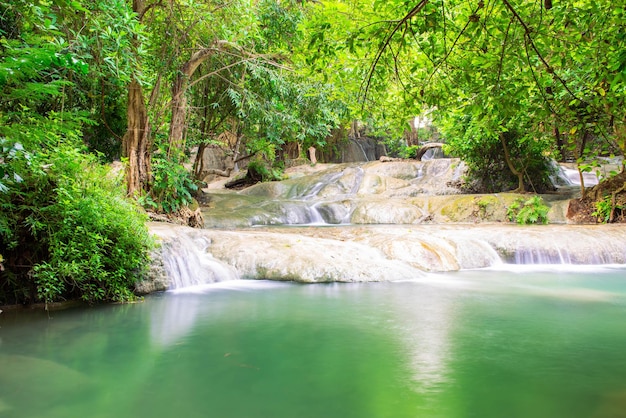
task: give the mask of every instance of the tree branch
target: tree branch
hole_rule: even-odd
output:
[[[532,32],[530,28],[518,13],[508,0],[502,0],[505,5],[524,29],[527,40],[541,62],[545,67],[547,72],[553,76],[564,88],[573,98],[580,101],[584,103],[584,101],[576,96],[574,92],[572,92],[566,82],[559,76],[555,72],[553,68],[549,64],[538,49],[536,45],[531,36]]]
[[[365,87],[362,88],[363,98],[364,102],[368,94],[376,67],[390,43],[392,39],[401,27],[407,22],[419,13],[428,2],[428,0],[422,0],[405,15],[401,20],[397,22],[393,29],[389,33],[381,44],[368,73],[365,83]]]
[[[513,19],[511,19],[508,24],[506,29],[505,36],[502,46],[502,48],[500,56],[498,72],[497,81],[497,85],[499,85],[503,67],[504,57],[506,49],[506,46],[511,25],[512,25]]]

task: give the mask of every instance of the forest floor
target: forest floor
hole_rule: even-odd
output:
[[[593,223],[597,222],[626,223],[626,171],[622,171],[616,175],[601,182],[586,191],[584,198],[576,199],[571,200],[567,217],[576,223]]]

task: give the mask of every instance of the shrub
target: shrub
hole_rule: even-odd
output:
[[[194,182],[190,173],[185,167],[178,163],[176,158],[170,159],[166,157],[165,153],[159,152],[153,159],[153,181],[149,196],[142,197],[142,204],[147,208],[166,213],[173,213],[179,211],[182,207],[187,206],[193,202],[193,198],[192,193],[196,191],[198,187]]]
[[[549,207],[545,205],[542,198],[538,196],[534,196],[526,200],[519,198],[507,209],[507,215],[510,221],[516,222],[519,224],[537,224],[535,223],[547,224],[548,220],[547,215],[549,211]]]
[[[612,213],[616,212],[621,213],[625,208],[626,210],[626,205],[614,204],[611,196],[609,195],[593,203],[596,209],[592,214],[593,216],[597,217],[598,222],[607,223],[611,221],[611,217]]]
[[[269,168],[260,160],[252,160],[248,166],[248,171],[252,177],[261,177],[257,180],[264,182],[273,181],[279,181],[283,179],[283,175],[284,167],[278,164]]]
[[[34,156],[27,167],[23,167],[24,181],[11,187],[6,194],[0,194],[3,211],[0,224],[10,227],[10,233],[4,227],[0,231],[0,242],[8,252],[3,251],[6,281],[5,287],[0,290],[0,302],[6,303],[42,301],[49,302],[70,298],[79,298],[92,303],[102,301],[125,301],[133,298],[132,288],[134,283],[142,274],[152,242],[145,225],[147,218],[137,205],[124,197],[124,188],[108,177],[106,168],[97,164],[93,156],[86,155],[71,146],[57,146],[46,153],[40,152]]]
[[[407,146],[403,148],[399,151],[399,154],[400,158],[407,159],[412,159],[416,157],[417,155],[417,151],[419,150],[420,146],[416,145],[411,145],[413,146]]]

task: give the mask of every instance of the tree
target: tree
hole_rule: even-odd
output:
[[[146,107],[142,83],[143,74],[136,68],[133,72],[127,88],[126,119],[126,132],[122,140],[123,156],[127,159],[126,175],[127,195],[136,196],[147,190],[150,182],[151,166],[152,139],[148,111]],[[133,0],[132,6],[136,27],[131,53],[138,59],[144,41],[141,25],[143,18],[150,8],[154,7],[156,3],[147,4],[144,0]]]
[[[123,2],[107,2],[99,3],[60,0],[48,2],[0,2],[0,88],[3,92],[0,107],[0,244],[4,261],[0,289],[0,303],[49,302],[65,298],[81,298],[90,302],[131,299],[133,281],[141,275],[151,243],[145,224],[145,218],[133,203],[124,199],[122,192],[93,155],[88,153],[84,143],[86,131],[92,136],[98,131],[89,128],[107,124],[100,105],[108,80],[123,83],[128,79],[132,65],[126,54],[130,33],[113,29],[132,21]]]
[[[405,100],[408,109],[436,108],[441,126],[452,126],[444,121],[462,117],[474,136],[462,135],[457,131],[448,131],[458,151],[464,152],[473,147],[479,149],[487,138],[500,149],[510,170],[519,181],[533,164],[537,170],[542,165],[524,161],[512,154],[513,149],[531,145],[539,159],[551,156],[563,158],[573,150],[582,170],[584,161],[598,153],[624,152],[619,110],[623,102],[623,11],[619,4],[606,1],[589,3],[580,1],[572,2],[486,1],[435,1],[423,0],[410,3],[398,1],[323,1],[319,8],[347,12],[351,18],[343,19],[345,47],[325,50],[317,40],[329,38],[322,30],[332,27],[332,19],[326,17],[312,34],[312,43],[323,57],[342,55],[368,57],[368,74],[364,82],[362,100],[380,102],[380,86]],[[512,139],[516,146],[506,147]]]
[[[199,145],[202,150],[207,141],[214,141],[228,129],[234,138],[234,160],[239,153],[265,155],[271,163],[276,155],[276,149],[291,141],[321,145],[335,123],[335,102],[326,96],[327,89],[320,83],[307,83],[305,77],[297,73],[288,57],[289,53],[300,46],[298,25],[303,16],[303,10],[297,1],[281,2],[264,0],[251,9],[243,9],[234,19],[232,10],[225,7],[218,11],[236,26],[226,29],[222,26],[205,33],[181,29],[181,38],[191,43],[193,52],[188,59],[178,61],[178,70],[172,73],[172,83],[168,140],[167,155],[173,157],[191,145]],[[202,117],[197,113],[190,118],[188,110],[188,102],[201,103]],[[211,131],[200,139],[194,139],[194,132],[206,132]],[[207,97],[216,98],[211,103],[206,102]],[[245,23],[241,33],[236,29]],[[191,131],[191,143],[186,141]],[[215,122],[206,125],[207,119]]]

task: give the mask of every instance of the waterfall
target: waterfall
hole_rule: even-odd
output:
[[[553,184],[558,187],[561,186],[568,186],[575,185],[580,186],[581,182],[580,179],[580,175],[577,169],[573,168],[569,168],[562,165],[558,165],[558,169],[556,173],[552,178]],[[596,174],[592,172],[584,172],[583,175],[583,179],[586,187],[590,187],[598,184],[599,180]]]
[[[506,225],[469,226],[465,225],[390,225],[323,227],[258,228],[242,230],[209,229],[200,230],[172,225],[150,227],[162,240],[161,250],[170,290],[236,279],[263,279],[309,283],[328,282],[362,282],[424,279],[424,272],[445,272],[461,270],[535,265],[583,266],[626,266],[626,236],[620,226],[548,226],[526,227]]]
[[[357,140],[350,140],[354,142],[354,143],[358,145],[362,152],[364,156],[366,162],[370,161],[361,143]]]
[[[515,250],[513,257],[509,262],[520,265],[601,265],[622,264],[626,262],[626,249],[621,253],[611,246],[598,242],[595,248],[584,251],[576,251],[567,247],[560,248],[556,246],[552,248],[545,247],[527,248],[522,247]]]
[[[524,248],[516,250],[514,257],[514,264],[519,264],[523,265],[536,264],[544,265],[555,264],[572,264],[572,259],[567,251],[563,251],[558,248],[551,249],[527,248],[529,249]]]
[[[278,220],[277,224],[292,225],[307,225],[324,224],[326,223],[316,207],[316,203],[312,205],[304,202],[293,201],[295,202],[282,202],[282,213]]]
[[[495,230],[487,239],[503,256],[505,263],[523,265],[613,265],[626,264],[626,237],[620,226],[584,226],[567,227],[559,226],[546,226],[538,228],[531,227],[506,231],[499,233]],[[519,233],[513,233],[519,229]]]
[[[358,193],[365,173],[361,167],[354,167],[324,175],[312,182],[310,186],[304,187],[290,187],[286,197],[271,200],[269,204],[261,205],[269,211],[253,216],[251,224],[255,226],[270,225],[322,225],[348,223],[352,208],[346,206],[344,202]]]
[[[365,174],[364,170],[361,167],[357,167],[356,170],[355,180],[353,185],[350,191],[349,190],[349,195],[355,195],[358,191],[361,185],[361,183]]]
[[[474,195],[456,195],[457,190],[447,185],[462,175],[465,166],[458,160],[434,160],[429,162],[399,161],[361,163],[350,165],[304,167],[282,182],[264,183],[239,192],[216,192],[211,194],[212,205],[203,209],[207,230],[159,225],[163,259],[171,289],[235,279],[265,279],[304,282],[358,282],[412,279],[426,272],[440,272],[530,264],[575,266],[586,265],[626,265],[626,235],[621,225],[566,225],[567,198],[549,199],[551,219],[562,224],[523,226],[502,222],[507,207],[517,198],[510,194]],[[287,228],[266,226],[291,225]]]
[[[317,182],[311,187],[306,189],[305,192],[300,195],[293,196],[294,199],[309,200],[316,198],[321,190],[328,185],[336,182],[344,175],[343,170],[339,172],[323,176],[321,180]]]
[[[222,281],[238,279],[236,271],[230,266],[214,258],[207,250],[210,245],[210,240],[206,237],[196,234],[191,230],[185,234],[186,230],[182,230],[164,240],[161,245],[161,251],[164,267],[169,280],[168,289],[172,290]]]

